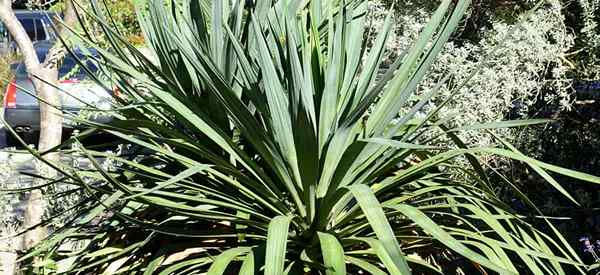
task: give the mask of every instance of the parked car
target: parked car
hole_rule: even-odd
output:
[[[574,87],[576,94],[578,100],[600,100],[600,80],[578,80],[574,82]]]
[[[103,112],[97,112],[97,110],[110,111],[112,104],[113,92],[104,88],[90,80],[83,67],[78,64],[76,57],[81,60],[86,57],[81,49],[74,49],[75,56],[70,55],[65,57],[59,70],[59,82],[55,91],[61,95],[62,111],[66,114],[63,127],[66,133],[80,127],[71,120],[68,115],[79,115],[82,110],[89,110],[96,113],[92,117],[95,122],[106,123],[110,122],[110,116]],[[21,63],[16,66],[15,77],[7,86],[4,98],[4,118],[12,128],[28,141],[35,142],[40,130],[40,118],[39,101],[35,96],[34,85],[27,72],[25,65]],[[40,60],[44,60],[47,53],[52,46],[51,42],[35,43],[36,52]],[[6,134],[7,146],[17,145],[17,142],[12,135]],[[97,68],[92,62],[87,62],[86,67],[95,73]],[[87,49],[88,54],[96,55],[95,49]]]
[[[53,12],[42,11],[16,10],[15,15],[22,25],[30,38],[34,42],[38,41],[53,40],[56,38],[52,27],[52,21],[56,16],[57,14]],[[2,23],[0,23],[0,53],[3,54],[9,53],[18,50],[14,41]]]

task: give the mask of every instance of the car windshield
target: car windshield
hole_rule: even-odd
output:
[[[59,80],[72,79],[83,80],[87,78],[87,74],[84,68],[73,58],[65,58],[59,70]],[[25,66],[22,62],[18,67],[15,73],[17,78],[24,78],[29,77]],[[93,62],[87,60],[86,67],[92,72],[96,72],[97,68]]]

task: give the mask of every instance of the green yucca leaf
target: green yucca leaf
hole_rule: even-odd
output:
[[[160,275],[180,274],[184,273],[182,271],[184,268],[197,267],[205,266],[211,263],[212,259],[208,257],[203,257],[201,258],[197,258],[189,260],[182,261],[172,265],[159,273],[157,274]]]
[[[162,261],[163,263],[164,259],[164,256],[160,256],[162,257],[158,257],[149,264],[146,268],[144,272],[144,275],[151,275],[155,273],[158,269]]]
[[[357,258],[349,256],[346,256],[345,259],[350,263],[357,266],[373,275],[383,275],[387,274],[376,266],[372,264],[367,261]]]
[[[164,182],[159,183],[157,186],[142,192],[125,198],[126,199],[132,199],[153,193],[155,193],[161,189],[167,187],[180,181],[204,170],[204,168],[208,168],[210,166],[204,165],[200,166],[193,166],[175,176]]]
[[[441,2],[442,3],[432,17],[430,21],[425,27],[421,35],[413,47],[409,52],[395,77],[390,82],[390,86],[376,105],[369,119],[367,126],[367,133],[373,133],[380,134],[389,121],[397,115],[399,108],[391,107],[395,105],[403,105],[413,91],[408,89],[403,89],[407,83],[408,79],[411,75],[409,72],[417,69],[417,62],[425,50],[425,48],[434,35],[436,30],[445,19],[451,0]],[[444,32],[452,32],[454,29],[449,29]],[[465,4],[466,1],[460,1],[461,4]]]
[[[508,128],[525,126],[548,123],[554,121],[549,119],[531,119],[527,120],[518,120],[504,121],[488,123],[484,123],[458,127],[448,131],[457,131],[478,130],[491,129]]]
[[[500,185],[510,186],[515,196],[539,212],[523,192],[505,177],[498,183],[487,173],[496,171],[479,162],[480,156],[495,155],[527,164],[557,190],[572,200],[568,192],[551,175],[555,173],[598,184],[600,178],[533,160],[497,137],[502,147],[478,148],[462,142],[457,133],[547,123],[543,120],[495,122],[451,127],[452,117],[437,119],[439,108],[426,113],[425,105],[438,97],[440,88],[451,78],[450,74],[414,103],[410,99],[468,9],[469,0],[443,0],[416,43],[380,74],[394,17],[389,14],[371,46],[365,41],[368,3],[360,0],[174,1],[151,0],[138,6],[140,22],[152,57],[144,55],[121,37],[95,0],[92,10],[82,11],[101,28],[111,47],[98,49],[101,74],[92,78],[107,87],[118,86],[124,96],[115,99],[114,121],[104,124],[77,117],[73,119],[92,128],[66,142],[82,146],[78,151],[91,160],[92,167],[84,170],[51,163],[65,176],[54,184],[73,184],[90,196],[76,208],[80,218],[60,229],[23,258],[26,262],[39,255],[59,263],[66,273],[100,274],[107,272],[155,274],[360,274],[424,274],[445,272],[444,264],[458,264],[453,259],[468,259],[465,269],[475,264],[479,272],[561,274],[569,272],[568,266],[583,273],[581,260],[543,213],[537,213],[553,231],[543,233],[498,197],[494,190]],[[96,131],[112,134],[122,149],[119,154],[100,152],[79,144]],[[93,34],[75,32],[77,39],[87,46],[95,47]],[[81,250],[60,251],[76,240],[85,244]],[[47,152],[28,151],[41,159]],[[108,168],[100,162],[104,159],[115,165]],[[438,143],[442,137],[449,139],[453,144]],[[468,165],[456,160],[466,156]]]
[[[323,255],[323,259],[324,263],[327,267],[327,275],[346,274],[346,266],[344,256],[344,251],[342,246],[339,242],[335,237],[331,235],[326,233],[318,232],[318,236],[320,241],[321,249]]]
[[[269,223],[269,230],[267,235],[266,256],[265,274],[272,275],[283,274],[286,250],[286,246],[288,235],[290,219],[289,217],[281,216],[277,216]]]
[[[225,251],[215,258],[215,259],[207,273],[209,275],[219,275],[224,274],[225,270],[226,270],[228,265],[236,258],[245,254],[249,253],[251,249],[246,247],[235,247],[237,248],[232,248],[226,251]]]
[[[242,265],[240,269],[240,273],[238,274],[247,275],[255,274],[255,270],[254,257],[255,257],[252,251],[249,251],[245,259],[244,260]]]
[[[374,195],[373,192],[368,186],[359,184],[348,187],[357,201],[374,231],[377,236],[377,240],[373,239],[373,243],[377,243],[381,242],[381,250],[380,258],[383,257],[389,260],[389,261],[382,259],[391,273],[410,274],[410,270],[403,254],[386,217],[381,206]]]
[[[455,251],[468,258],[474,261],[502,274],[508,274],[512,272],[490,261],[486,258],[475,252],[462,244],[442,229],[416,208],[406,205],[398,205],[394,208],[396,209],[423,228],[428,233],[434,236],[436,240],[437,240],[450,247]]]

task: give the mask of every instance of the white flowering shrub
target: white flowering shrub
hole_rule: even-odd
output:
[[[598,29],[600,27],[596,21],[596,17],[599,9],[600,9],[600,0],[577,0],[582,9],[582,15],[583,29],[581,30],[582,34],[586,37],[588,41],[591,41],[597,45],[600,41],[600,35]]]
[[[575,4],[580,8],[576,12],[572,14],[573,18],[577,25],[575,30],[578,36],[576,40],[576,46],[570,55],[579,69],[574,74],[575,77],[588,80],[600,80],[600,0],[577,0]]]
[[[464,87],[457,91],[450,103],[443,108],[441,115],[455,115],[454,122],[458,125],[468,125],[477,122],[488,122],[504,120],[512,112],[521,115],[526,114],[530,106],[539,101],[557,103],[564,108],[568,108],[570,104],[570,82],[566,77],[569,67],[564,57],[565,53],[573,46],[574,38],[567,30],[561,10],[561,3],[557,0],[550,0],[546,6],[537,10],[522,23],[514,24],[500,18],[492,19],[491,28],[482,30],[479,41],[462,40],[458,38],[448,44],[431,71],[419,88],[419,94],[426,94],[447,74],[451,74],[451,79],[442,85],[438,98],[429,104],[428,109],[434,108],[442,101],[451,95],[454,89],[464,82],[481,61],[487,63]],[[426,22],[432,11],[428,5],[418,0],[413,0],[400,4],[411,7],[395,9],[397,23],[394,37],[387,43],[393,58],[411,45]],[[371,6],[373,21],[373,29],[376,30],[388,11],[386,5],[381,2],[373,2]],[[488,136],[479,134],[471,136],[462,136],[467,142],[488,145],[493,142]],[[488,55],[497,44],[501,47],[492,55]],[[505,130],[503,134],[510,136],[515,135],[509,130]]]
[[[17,194],[10,194],[4,191],[3,191],[0,197],[0,225],[0,251],[2,252],[13,251],[21,248],[19,240],[20,239],[9,237],[19,231],[19,225],[22,221],[22,216],[20,207],[21,197]],[[5,190],[26,187],[24,186],[19,186],[13,183],[18,180],[18,175],[14,172],[12,163],[15,161],[8,152],[0,151],[0,189]]]

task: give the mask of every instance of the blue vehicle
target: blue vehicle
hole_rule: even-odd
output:
[[[52,21],[57,15],[56,13],[44,11],[16,10],[15,15],[22,25],[30,38],[33,42],[51,40],[55,40],[55,35],[52,26]],[[13,39],[7,31],[2,23],[0,23],[0,53],[4,54],[16,51],[18,50],[16,44]]]
[[[99,85],[95,81],[89,80],[88,74],[78,63],[77,59],[84,60],[86,55],[79,49],[74,49],[75,56],[70,55],[65,57],[59,70],[59,82],[55,91],[61,95],[62,112],[71,115],[78,115],[83,110],[102,110],[109,111],[112,107],[113,91],[109,91]],[[6,88],[3,105],[5,121],[23,138],[27,141],[35,143],[40,130],[40,113],[39,100],[34,96],[35,88],[24,63],[16,64],[15,77]],[[47,41],[34,44],[39,59],[44,60],[53,43]],[[71,130],[80,126],[66,118],[62,127],[67,133]],[[95,122],[105,123],[110,122],[111,118],[107,114],[94,115]],[[18,144],[11,134],[6,134],[6,146],[10,147]],[[86,67],[95,73],[97,67],[89,61]],[[95,49],[86,49],[87,55],[96,53]]]
[[[600,80],[592,81],[583,81],[579,80],[581,81],[576,81],[574,84],[574,89],[576,90],[577,98],[581,100],[600,100]]]

